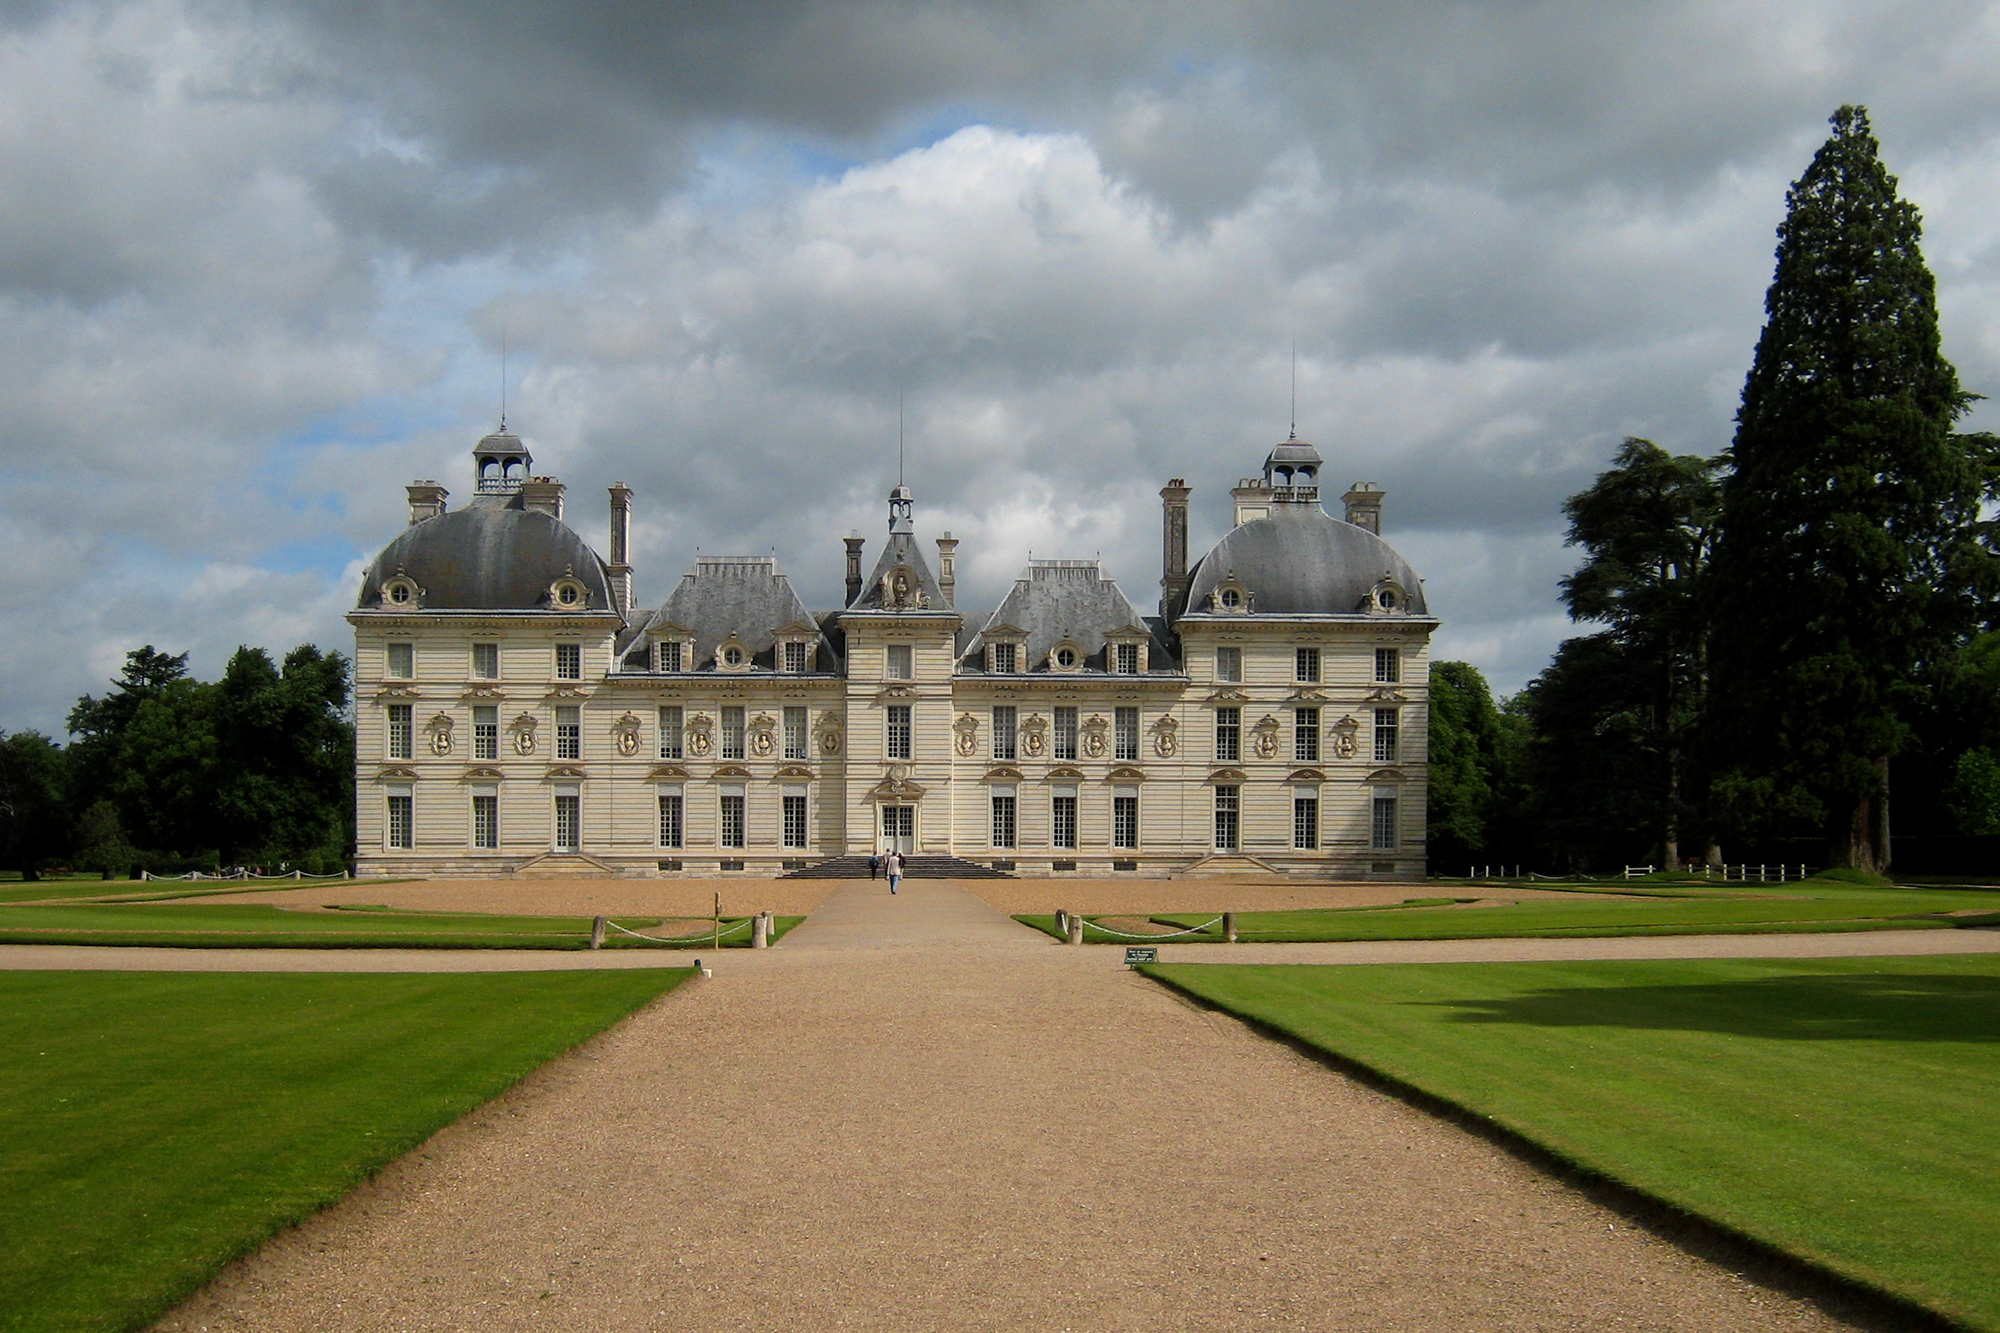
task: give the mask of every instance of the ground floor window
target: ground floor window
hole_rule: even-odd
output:
[[[413,795],[407,792],[395,792],[387,796],[387,846],[393,849],[413,850],[414,840]]]
[[[1077,847],[1077,796],[1071,792],[1054,794],[1052,801],[1052,828],[1051,841],[1054,848],[1073,849]]]
[[[1294,795],[1294,849],[1315,850],[1319,844],[1319,801],[1316,794],[1299,793]]]
[[[1225,785],[1214,788],[1214,820],[1215,848],[1229,852],[1239,847],[1239,810],[1240,788],[1233,785]]]
[[[1114,848],[1131,849],[1138,847],[1138,796],[1136,792],[1114,792],[1112,811],[1112,844]]]
[[[1003,792],[995,791],[991,797],[992,846],[999,848],[1014,848],[1017,844],[1017,797],[1012,791]]]
[[[1392,850],[1398,848],[1397,806],[1399,800],[1393,795],[1376,794],[1372,803],[1372,834],[1371,847],[1376,850]]]
[[[808,846],[808,819],[807,798],[805,794],[788,792],[783,795],[783,847],[800,849]]]
[[[684,815],[683,796],[679,791],[660,793],[658,797],[659,827],[659,845],[664,848],[682,848],[684,844]]]
[[[472,795],[472,846],[482,849],[495,849],[499,846],[498,823],[498,793],[482,792]]]
[[[720,799],[720,846],[727,848],[743,848],[746,844],[745,796],[740,793],[724,793]]]
[[[555,825],[554,848],[559,851],[574,851],[580,848],[580,795],[576,793],[558,793],[555,797]]]

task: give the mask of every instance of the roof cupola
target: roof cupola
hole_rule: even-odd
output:
[[[523,482],[530,476],[533,460],[521,438],[506,430],[503,422],[501,429],[482,438],[473,451],[477,479],[476,492],[480,495],[512,495],[518,493]]]
[[[907,486],[899,482],[889,494],[889,532],[893,534],[913,534],[913,495]]]

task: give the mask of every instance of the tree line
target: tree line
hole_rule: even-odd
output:
[[[1933,279],[1920,253],[1920,219],[1884,166],[1864,108],[1837,111],[1831,135],[1789,192],[1765,314],[1729,447],[1717,458],[1674,455],[1643,439],[1627,439],[1608,470],[1565,504],[1570,540],[1584,558],[1560,589],[1571,618],[1595,630],[1564,641],[1547,670],[1499,707],[1472,666],[1442,662],[1432,671],[1432,863],[1437,868],[1501,861],[1580,869],[1629,862],[1753,859],[1752,848],[1812,849],[1821,864],[1881,872],[1892,864],[1891,792],[1900,835],[2000,834],[2000,547],[1992,514],[2000,493],[2000,441],[1955,428],[1974,400],[1941,350]]]
[[[353,847],[354,739],[349,717],[350,668],[346,657],[302,644],[276,664],[262,648],[239,647],[218,681],[204,683],[188,676],[186,654],[168,655],[148,645],[129,652],[120,676],[104,697],[82,696],[68,715],[68,745],[32,731],[0,736],[0,866],[20,869],[31,878],[52,867],[70,867],[113,875],[245,865],[322,872],[341,868]]]

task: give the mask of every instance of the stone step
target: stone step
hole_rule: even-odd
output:
[[[940,879],[1011,879],[1015,876],[986,865],[947,855],[926,854],[905,856],[905,878]],[[832,858],[780,876],[785,879],[867,879],[870,875],[867,856],[851,855]]]

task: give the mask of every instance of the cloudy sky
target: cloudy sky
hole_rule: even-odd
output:
[[[1427,578],[1443,655],[1473,660],[1506,692],[1535,674],[1565,631],[1554,583],[1571,565],[1558,508],[1630,433],[1700,453],[1723,448],[1759,321],[1783,197],[1843,100],[1868,104],[1890,165],[1924,213],[1949,354],[1971,390],[2000,392],[2000,9],[1984,4],[1406,3],[624,3],[27,0],[0,7],[0,602],[0,729],[59,729],[67,705],[148,641],[213,674],[237,643],[343,645],[362,564],[406,521],[402,485],[424,476],[469,493],[469,448],[496,420],[502,335],[512,348],[508,414],[544,469],[570,483],[570,519],[602,549],[605,485],[635,486],[640,599],[660,600],[694,553],[775,553],[814,606],[838,601],[842,533],[882,534],[902,394],[920,530],[962,538],[961,605],[990,605],[1028,556],[1101,556],[1142,607],[1158,595],[1158,486],[1175,474],[1193,483],[1197,548],[1226,527],[1228,486],[1288,432],[1290,351],[1297,340],[1299,432],[1327,454],[1329,482],[1374,479],[1389,491],[1385,530]]]

